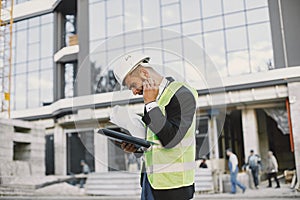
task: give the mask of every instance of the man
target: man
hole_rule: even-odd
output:
[[[269,183],[268,187],[272,187],[272,182],[271,180],[274,176],[275,181],[277,185],[276,188],[280,188],[280,186],[277,176],[278,168],[278,164],[276,159],[275,156],[274,156],[272,151],[269,151],[268,154],[267,172],[268,181]]]
[[[132,91],[134,95],[142,95],[145,103],[143,120],[146,126],[146,140],[157,143],[145,151],[144,156],[143,170],[141,178],[142,192],[141,200],[164,200],[168,199],[187,200],[193,198],[194,190],[195,158],[195,121],[196,101],[198,96],[197,92],[186,84],[174,81],[172,78],[165,78],[155,71],[148,62],[150,59],[147,55],[131,54],[122,57],[119,65],[114,68],[114,74],[119,83],[128,87]],[[136,152],[135,145],[123,143],[121,146],[126,152]]]
[[[90,169],[86,162],[83,160],[82,159],[80,164],[82,167],[82,173],[86,175],[90,173]],[[86,178],[81,178],[80,181],[80,188],[83,188],[84,184],[85,184]]]
[[[254,150],[250,150],[250,156],[249,154],[247,165],[249,165],[249,167],[251,171],[255,187],[257,190],[259,187],[258,175],[259,173],[259,165],[261,161],[260,157],[256,154],[254,154]]]
[[[246,187],[237,180],[238,171],[238,161],[237,156],[233,153],[231,149],[227,149],[226,152],[229,157],[228,165],[229,167],[230,172],[231,188],[231,193],[234,194],[236,193],[236,185],[240,187],[244,193],[246,189]]]

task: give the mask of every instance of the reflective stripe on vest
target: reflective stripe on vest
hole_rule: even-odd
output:
[[[182,140],[175,147],[171,148],[164,148],[159,141],[156,135],[148,127],[147,132],[147,140],[155,143],[159,145],[153,145],[152,148],[145,152],[145,161],[148,179],[153,189],[169,189],[192,185],[194,183],[195,167],[196,169],[195,160],[195,130],[196,118],[194,114],[193,121],[187,132]],[[198,96],[197,91],[193,89],[183,83],[177,82],[171,82],[165,89],[158,101],[158,105],[164,115],[165,115],[165,106],[167,106],[172,98],[175,94],[183,85],[193,93],[196,102]]]
[[[193,162],[181,163],[162,164],[156,164],[151,166],[146,169],[147,171],[147,173],[154,173],[152,172],[160,173],[177,172],[185,171],[190,170],[192,170],[196,168],[196,164],[193,160]]]
[[[186,138],[184,137],[179,144],[178,144],[174,147],[172,148],[176,148],[180,146],[183,147],[187,147],[193,145],[195,145],[195,139],[191,137]],[[158,148],[161,148],[161,145],[153,145],[150,147],[156,149]],[[156,144],[160,144],[160,141],[158,140],[154,140],[154,143]]]

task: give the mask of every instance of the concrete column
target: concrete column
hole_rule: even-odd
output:
[[[79,96],[88,95],[92,94],[91,70],[91,68],[89,57],[89,11],[89,1],[83,0],[77,0],[77,25],[78,41],[80,50],[78,54],[78,71],[76,79],[76,86],[75,86],[77,90],[76,93]]]
[[[31,170],[32,175],[45,175],[46,168],[45,167],[45,128],[37,125],[33,125],[33,126],[30,133],[31,134],[33,139],[31,143],[31,150],[30,154],[31,154],[30,158]]]
[[[108,148],[107,137],[101,135],[96,132],[99,130],[95,130],[94,138],[94,142],[95,148],[94,146],[95,166],[95,172],[104,172],[108,171]]]
[[[212,115],[210,120],[209,121],[209,143],[210,155],[211,167],[213,171],[213,177],[214,191],[219,191],[221,187],[220,182],[220,169],[219,162],[220,164],[218,157],[219,159],[219,151],[218,138],[217,121],[217,117],[214,115]]]
[[[262,110],[261,112],[259,112],[257,116],[258,121],[259,142],[259,146],[260,152],[257,152],[261,157],[262,162],[263,166],[266,166],[268,158],[269,144],[267,128],[266,119],[266,115],[265,115]]]
[[[272,39],[274,58],[275,64],[275,68],[278,68],[294,66],[300,66],[300,59],[299,55],[300,47],[300,42],[299,38],[300,30],[299,22],[300,20],[300,0],[268,0],[269,11],[270,15],[270,20]]]
[[[64,65],[60,63],[54,63],[53,78],[53,91],[54,101],[64,98]],[[64,29],[64,18],[62,14],[63,13],[55,12],[54,15],[54,20],[55,24],[54,29],[54,52],[56,52],[60,50],[64,45],[63,39]]]
[[[211,149],[211,153],[210,158],[217,159],[219,158],[219,153],[218,138],[217,121],[216,116],[212,116],[210,120],[209,119],[210,125],[210,130],[209,130],[211,134],[209,134],[209,148]]]
[[[294,149],[295,162],[296,166],[297,177],[300,177],[300,126],[299,122],[300,116],[300,95],[299,90],[300,86],[300,82],[295,82],[293,83],[288,83],[289,100],[290,106],[290,111],[292,126],[293,135]]]
[[[256,114],[254,109],[247,109],[247,108],[242,110],[242,123],[243,135],[244,145],[245,159],[247,159],[249,155],[250,150],[253,149],[255,153],[260,152],[259,147],[259,139],[257,121]]]
[[[66,136],[62,127],[57,124],[56,123],[54,130],[54,151],[55,169],[55,174],[58,175],[66,175],[67,167],[67,157],[66,140]]]

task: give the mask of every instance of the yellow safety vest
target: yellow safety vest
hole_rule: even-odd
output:
[[[164,148],[161,144],[157,136],[147,127],[147,140],[155,143],[158,145],[152,145],[151,149],[145,152],[145,163],[147,174],[148,179],[153,189],[170,189],[182,187],[191,185],[194,183],[195,167],[195,135],[196,116],[194,115],[193,121],[184,138],[175,147],[171,148]],[[190,90],[194,96],[196,101],[198,96],[197,91],[183,83],[179,82],[171,82],[169,86],[165,88],[165,89],[158,101],[158,105],[164,115],[165,115],[165,106],[169,104],[170,101],[178,89],[184,86]]]

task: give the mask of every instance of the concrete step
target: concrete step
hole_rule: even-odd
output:
[[[1,186],[0,189],[0,196],[12,196],[10,195],[17,196],[30,196],[34,194],[34,189],[19,188],[15,188],[11,187]]]
[[[106,172],[96,173],[92,173],[92,176],[89,176],[89,179],[100,179],[98,178],[105,179],[118,179],[122,178],[120,179],[132,178],[139,177],[140,173],[132,173],[124,171],[120,171],[118,172],[115,171],[111,172]]]
[[[140,173],[133,173],[116,171],[112,172],[93,173],[89,174],[85,186],[86,194],[91,195],[103,195],[120,196],[135,195],[139,195],[141,191],[140,184]],[[196,169],[195,178],[195,188],[196,192],[209,192],[213,191],[213,180],[212,173],[210,169]]]
[[[195,171],[195,191],[198,192],[210,192],[214,190],[213,182],[212,171],[210,169],[206,168],[197,168]]]
[[[11,188],[4,187],[0,186],[0,194],[7,192],[13,192],[13,189]]]
[[[107,172],[105,173],[92,173],[88,176],[85,187],[86,194],[93,195],[106,195],[121,196],[136,195],[140,195],[141,190],[139,182],[140,176],[138,173],[120,172]]]

